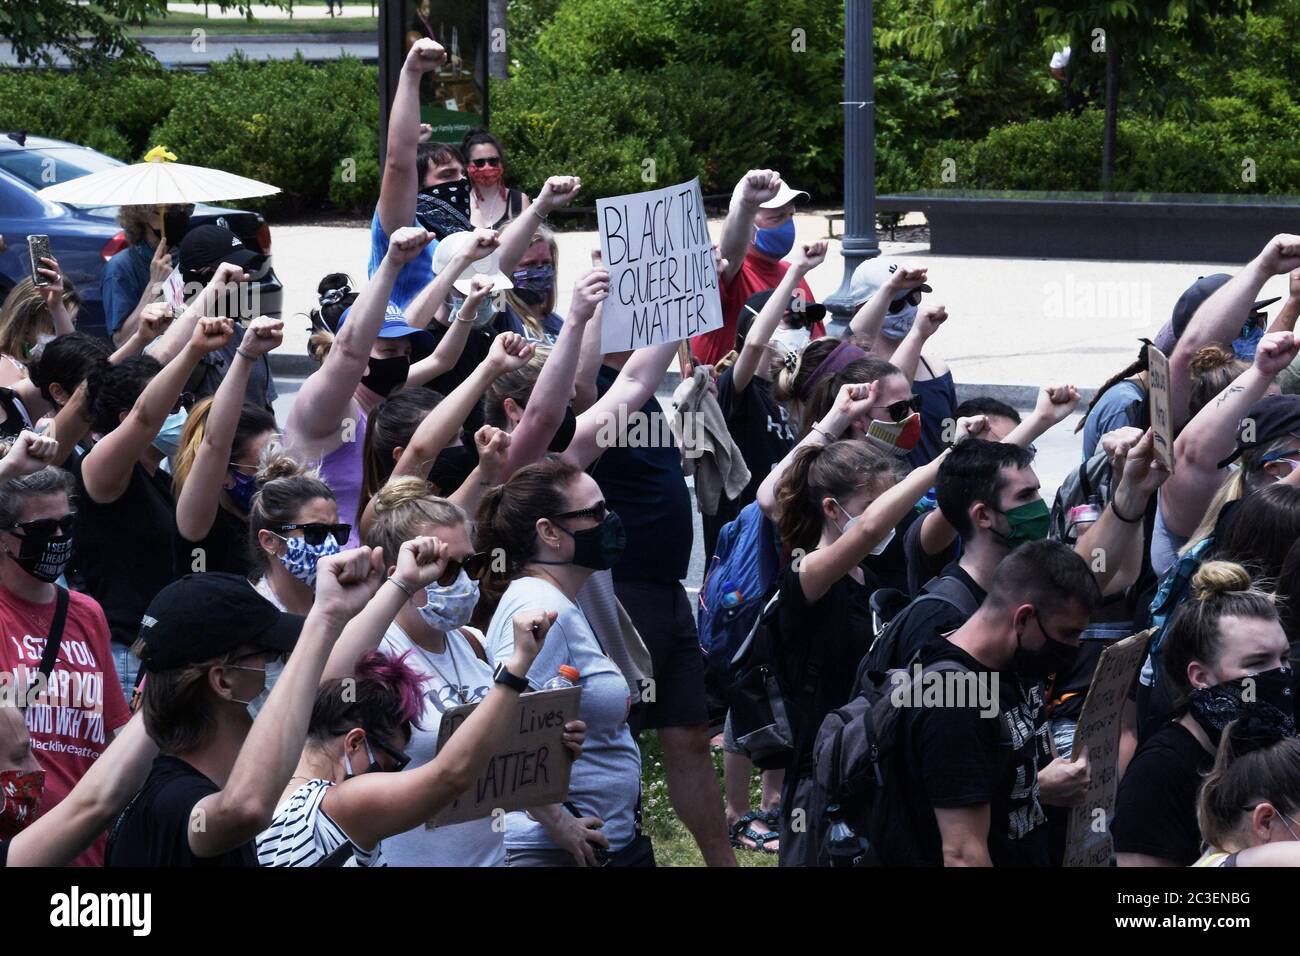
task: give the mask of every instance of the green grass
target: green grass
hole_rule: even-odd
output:
[[[655,731],[645,731],[640,738],[643,775],[643,820],[646,831],[652,840],[657,864],[661,866],[703,866],[703,860],[691,834],[673,812],[664,772],[662,749]],[[777,854],[764,854],[737,848],[736,854],[740,866],[777,866]],[[722,801],[722,750],[715,747],[712,752],[718,784],[719,801]],[[751,782],[751,805],[758,806],[760,801],[759,774],[754,772]]]
[[[173,13],[164,18],[157,18],[144,27],[130,27],[127,32],[132,37],[148,36],[189,35],[194,28],[202,27],[211,35],[240,35],[259,34],[263,35],[313,33],[368,33],[378,35],[378,18],[332,18],[255,20],[206,18],[200,14]]]

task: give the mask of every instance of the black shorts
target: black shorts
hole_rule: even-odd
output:
[[[643,691],[643,701],[633,708],[629,721],[634,734],[644,729],[703,725],[708,723],[704,679],[704,653],[700,645],[690,601],[679,582],[615,581],[616,594],[650,652],[654,683]]]

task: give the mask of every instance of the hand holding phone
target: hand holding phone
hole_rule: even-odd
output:
[[[40,272],[43,267],[42,259],[51,257],[51,249],[48,235],[29,235],[28,240],[30,263],[30,271],[33,283],[36,287],[43,287],[50,284],[51,280]]]

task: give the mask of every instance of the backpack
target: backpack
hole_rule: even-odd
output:
[[[730,665],[738,649],[748,636],[772,591],[781,563],[781,548],[775,528],[762,512],[757,502],[752,502],[721,530],[710,566],[699,593],[697,617],[698,638],[706,656],[706,684],[715,695],[722,696],[730,679]]]
[[[831,866],[848,867],[879,865],[878,849],[885,824],[884,798],[894,755],[902,743],[900,732],[901,716],[907,705],[895,701],[908,699],[918,674],[910,668],[896,668],[882,674],[869,671],[865,659],[858,672],[858,691],[848,704],[829,713],[819,727],[812,750],[815,766],[812,818],[806,822],[818,848],[818,858],[827,860]],[[921,669],[920,675],[950,671],[970,673],[969,668],[956,660],[940,660]],[[1004,717],[999,717],[1002,735],[1009,743],[1011,731]]]
[[[730,663],[730,676],[724,694],[730,713],[733,736],[737,745],[757,767],[764,770],[788,767],[793,754],[794,736],[789,707],[781,677],[778,640],[779,591],[769,598]],[[808,667],[804,676],[810,684],[815,683],[818,667]]]
[[[1048,537],[1052,540],[1068,542],[1068,519],[1071,510],[1078,506],[1088,504],[1095,499],[1103,506],[1111,501],[1113,472],[1108,457],[1104,451],[1098,451],[1092,457],[1066,476],[1058,490],[1051,508]]]
[[[867,672],[884,673],[895,668],[910,665],[911,661],[897,660],[899,636],[915,608],[927,602],[943,601],[953,606],[967,618],[973,616],[979,606],[974,597],[960,579],[950,576],[938,576],[926,583],[917,597],[889,617],[888,610],[897,601],[887,588],[873,593],[871,600],[873,618],[879,628],[862,664]]]

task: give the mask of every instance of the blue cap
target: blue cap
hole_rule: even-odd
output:
[[[421,360],[431,354],[436,346],[436,341],[433,335],[425,329],[414,327],[408,324],[401,309],[389,302],[386,308],[384,321],[378,333],[378,338],[389,339],[411,337],[411,357],[413,362]],[[338,330],[342,329],[353,307],[351,306],[341,314],[338,324]]]

